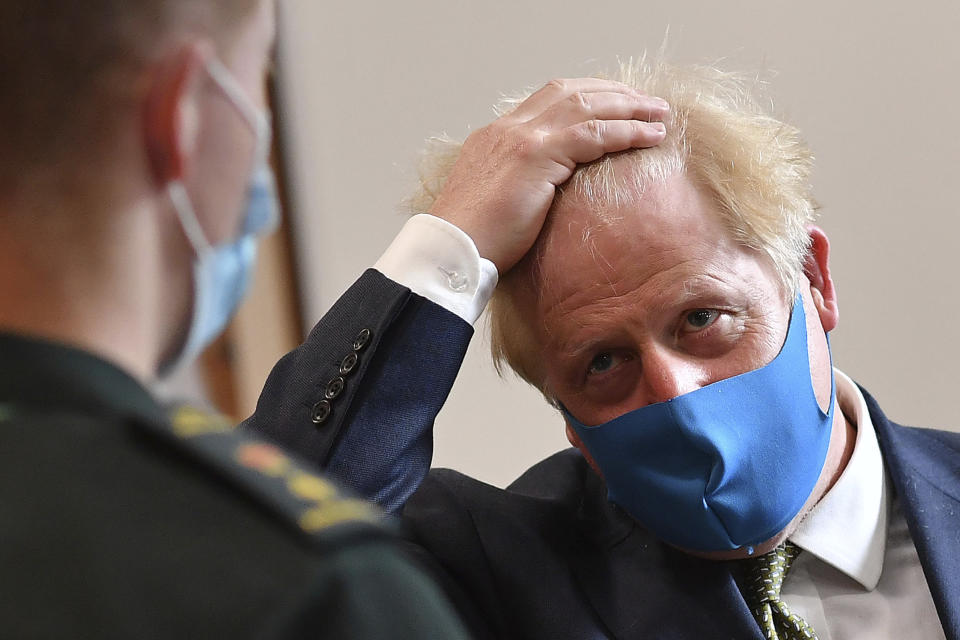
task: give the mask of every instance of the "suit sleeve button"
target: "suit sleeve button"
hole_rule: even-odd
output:
[[[325,398],[328,400],[332,400],[338,397],[343,391],[345,386],[345,382],[344,378],[338,376],[330,380],[325,390]]]
[[[354,352],[350,352],[343,360],[340,365],[339,372],[342,375],[348,375],[355,369],[358,363],[359,359],[358,355]]]
[[[311,419],[313,423],[319,425],[324,423],[330,416],[332,409],[330,402],[326,400],[321,400],[313,406],[312,410]]]
[[[370,330],[366,328],[360,331],[353,343],[353,347],[354,351],[358,352],[365,348],[370,341],[372,334]]]

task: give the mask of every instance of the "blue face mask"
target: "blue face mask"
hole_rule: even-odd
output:
[[[269,163],[271,129],[267,115],[254,105],[227,69],[219,62],[212,60],[206,65],[209,75],[247,121],[256,136],[254,166],[247,190],[244,216],[236,238],[215,246],[207,240],[182,181],[175,181],[169,185],[168,192],[184,231],[194,250],[192,315],[188,331],[178,351],[161,366],[161,375],[166,375],[195,357],[219,335],[240,305],[248,289],[255,266],[258,238],[276,228],[279,212],[275,192],[275,182]]]
[[[775,359],[762,368],[720,381],[661,403],[645,406],[596,427],[585,426],[564,410],[567,420],[604,474],[609,498],[666,543],[689,550],[708,552],[750,548],[779,534],[802,508],[815,487],[826,458],[833,420],[834,394],[832,377],[829,411],[824,414],[817,401],[811,382],[803,298],[797,296],[784,345]]]

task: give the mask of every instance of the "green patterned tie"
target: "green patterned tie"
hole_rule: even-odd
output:
[[[814,630],[801,618],[790,611],[788,607],[780,598],[782,584],[793,561],[799,554],[801,550],[790,542],[784,542],[772,551],[764,555],[744,561],[746,572],[746,580],[743,586],[744,597],[767,640],[806,640],[819,638]]]

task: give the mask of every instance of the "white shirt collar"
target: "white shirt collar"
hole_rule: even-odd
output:
[[[838,407],[857,428],[856,442],[848,464],[835,484],[802,521],[797,529],[790,537],[791,541],[851,577],[868,590],[874,590],[882,573],[886,541],[889,492],[881,454],[874,429],[864,397],[853,381],[839,370],[834,369]]]

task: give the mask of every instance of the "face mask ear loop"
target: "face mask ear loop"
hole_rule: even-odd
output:
[[[189,197],[182,182],[176,181],[168,184],[168,194],[184,231],[195,252],[198,257],[212,249],[200,225]]]
[[[206,64],[207,73],[228,99],[238,110],[254,134],[255,138],[255,146],[253,159],[255,172],[260,167],[268,166],[269,156],[271,151],[273,130],[268,113],[254,105],[246,92],[228,68],[218,58],[210,58]]]
[[[272,129],[268,118],[264,112],[253,104],[243,88],[239,84],[231,72],[217,58],[211,58],[207,63],[206,67],[210,76],[227,97],[238,109],[251,128],[257,139],[256,160],[260,161],[264,160],[269,152]]]

